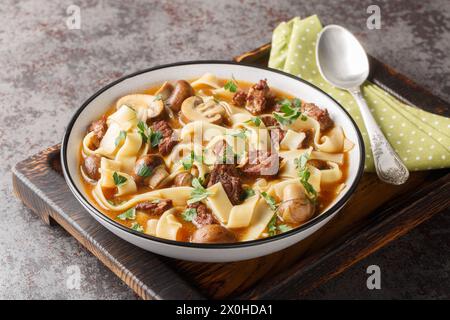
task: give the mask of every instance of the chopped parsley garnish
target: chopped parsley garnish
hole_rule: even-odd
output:
[[[134,220],[136,217],[136,210],[135,208],[131,208],[121,214],[117,216],[118,219],[123,220]]]
[[[138,122],[137,127],[138,128],[138,132],[141,136],[143,141],[143,143],[147,143],[148,139],[148,138],[151,134],[151,131],[147,124],[143,121],[142,120]]]
[[[287,99],[283,99],[280,103],[280,112],[274,112],[273,115],[276,120],[282,125],[289,125],[300,117],[302,121],[306,121],[307,117],[302,114],[300,110],[301,106],[301,101],[296,98],[291,101]]]
[[[237,137],[242,139],[246,139],[247,137],[246,133],[247,131],[246,129],[242,129],[238,132],[229,133],[225,133],[230,136]]]
[[[114,184],[117,186],[119,186],[123,184],[127,181],[127,178],[121,175],[116,172],[114,172],[113,175]]]
[[[249,188],[244,188],[245,196],[246,199],[255,195],[255,191],[253,189]]]
[[[159,94],[155,96],[154,101],[157,101],[162,100],[162,96],[163,95]]]
[[[195,203],[207,198],[208,196],[212,194],[212,193],[205,189],[197,178],[194,178],[192,182],[192,186],[194,189],[191,193],[191,198],[186,202],[189,204]]]
[[[271,210],[276,211],[278,207],[274,198],[266,193],[267,192],[262,192],[261,195],[265,200],[266,202],[269,206]]]
[[[293,227],[288,226],[290,225],[283,224],[282,225],[278,225],[277,229],[282,233],[286,232],[293,229],[291,228]]]
[[[142,163],[139,167],[137,173],[138,176],[145,178],[149,177],[152,173],[152,169],[144,163]]]
[[[154,147],[158,146],[163,136],[161,132],[159,131],[155,131],[157,132],[152,132],[150,138],[150,142],[152,147]]]
[[[182,165],[185,170],[188,170],[192,168],[194,161],[196,161],[201,163],[203,162],[203,158],[204,157],[195,155],[194,151],[191,151],[190,155],[181,160]]]
[[[257,127],[259,127],[260,126],[262,121],[260,117],[256,116],[244,122],[249,124],[253,124]]]
[[[268,232],[269,236],[273,236],[276,235],[277,231],[277,227],[276,224],[277,220],[277,216],[278,215],[274,214],[267,226],[268,230]]]
[[[269,236],[273,236],[277,234],[286,232],[293,229],[289,226],[285,224],[277,225],[277,216],[275,213],[274,215],[268,224],[267,227],[268,232]]]
[[[232,76],[232,80],[227,81],[224,86],[224,89],[229,91],[233,93],[237,92],[237,88],[238,88],[236,80]]]
[[[138,223],[137,222],[133,222],[131,225],[131,229],[132,229],[138,232],[144,232],[144,228]]]
[[[313,186],[308,182],[308,181],[310,177],[310,172],[307,167],[306,165],[309,158],[309,156],[307,153],[303,153],[298,159],[294,159],[294,162],[296,166],[297,172],[297,174],[304,188],[310,196],[311,200],[315,201],[317,198],[317,193]]]
[[[159,131],[153,132],[149,126],[143,121],[139,121],[137,125],[138,131],[142,138],[144,144],[145,143],[150,142],[152,148],[158,146],[163,136],[161,132]]]
[[[116,137],[115,141],[115,145],[116,147],[120,145],[125,139],[127,135],[127,132],[125,131],[120,131],[119,135]]]
[[[194,220],[197,215],[197,210],[194,208],[188,208],[190,209],[186,209],[182,214],[182,218],[186,221],[190,222]]]

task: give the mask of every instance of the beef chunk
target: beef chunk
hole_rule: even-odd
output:
[[[241,169],[244,174],[251,176],[273,176],[278,175],[280,158],[279,158],[278,154],[263,151],[251,151],[249,154],[249,159],[247,163]]]
[[[234,104],[240,107],[244,107],[246,103],[247,96],[247,92],[246,92],[242,90],[238,90],[233,96],[232,100]]]
[[[206,205],[200,202],[196,202],[187,206],[187,208],[192,208],[196,210],[197,214],[193,220],[192,219],[192,223],[198,228],[202,228],[201,227],[206,225],[217,224],[217,222],[212,213],[211,210],[208,209]]]
[[[169,209],[173,207],[172,202],[172,200],[168,199],[160,199],[162,200],[152,201],[148,201],[142,202],[136,205],[136,210],[144,211],[144,212],[155,215],[160,215],[162,214]]]
[[[267,99],[271,96],[269,88],[267,84],[267,80],[261,80],[252,86],[249,90],[247,95],[245,108],[250,112],[255,115],[261,114],[266,108],[267,103]]]
[[[261,118],[262,121],[266,127],[279,127],[279,123],[278,122],[273,116],[269,115],[265,115],[261,116]]]
[[[94,136],[92,140],[92,142],[95,148],[98,148],[102,139],[106,133],[106,132],[108,128],[106,122],[107,122],[105,114],[104,116],[103,114],[102,118],[96,121],[92,122],[88,129],[89,132],[94,132]]]
[[[301,107],[301,111],[306,115],[318,121],[320,125],[320,129],[323,131],[327,130],[334,126],[334,122],[333,121],[330,117],[327,109],[322,109],[312,103],[303,103]]]
[[[230,201],[233,205],[239,204],[245,195],[242,185],[241,179],[239,176],[239,172],[233,164],[215,164],[210,174],[208,186],[209,187],[217,183],[217,182],[221,182],[224,189],[227,194]]]
[[[309,147],[310,146],[312,146],[314,137],[314,133],[313,129],[309,129],[305,131],[304,130],[305,136],[305,137],[301,143],[299,144],[298,148],[301,149],[305,149]]]
[[[160,121],[155,122],[152,127],[153,132],[160,132],[162,136],[162,137],[159,143],[158,148],[159,153],[164,156],[169,154],[173,148],[178,142],[173,136],[173,130],[170,126],[168,122],[164,120],[160,120]]]

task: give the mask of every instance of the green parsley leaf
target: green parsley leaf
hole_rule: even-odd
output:
[[[188,208],[190,209],[186,209],[182,214],[182,218],[186,221],[190,222],[194,220],[197,215],[197,210],[194,208]]]
[[[187,203],[190,204],[201,201],[201,200],[206,199],[209,195],[213,194],[204,188],[199,180],[200,179],[194,178],[192,182],[192,186],[194,189],[191,193],[191,199],[188,200]]]
[[[131,225],[131,229],[132,229],[138,232],[144,232],[144,228],[138,223],[137,222],[133,222]]]
[[[234,77],[233,79],[226,82],[224,86],[224,89],[229,91],[233,93],[237,92],[237,84],[235,80],[234,81]]]
[[[127,181],[127,178],[121,175],[120,175],[116,172],[114,172],[113,175],[114,184],[117,186],[121,185]]]
[[[136,210],[135,208],[131,208],[121,214],[117,216],[118,219],[123,220],[134,220],[136,217]]]
[[[162,96],[163,95],[159,94],[155,96],[154,101],[157,101],[162,100]]]
[[[279,225],[277,228],[279,232],[280,231],[282,233],[286,232],[293,229],[292,228],[292,227],[289,226],[285,224],[281,224],[283,225]]]
[[[276,211],[278,207],[274,198],[266,193],[267,192],[262,192],[261,194],[264,199],[271,209],[271,210]]]
[[[277,216],[275,213],[269,222],[267,226],[268,230],[269,237],[270,236],[272,236],[276,235],[277,228],[276,225],[277,220]]]
[[[243,139],[247,139],[247,135],[246,134],[247,130],[246,129],[242,129],[238,132],[229,133],[225,133],[230,136],[237,137]]]
[[[138,131],[138,132],[141,136],[144,144],[147,143],[149,135],[151,134],[150,130],[148,126],[144,121],[140,120],[137,125]]]
[[[244,188],[245,196],[245,198],[247,198],[251,197],[255,195],[255,191],[253,189],[249,188]]]
[[[296,166],[297,172],[297,174],[304,188],[307,192],[311,199],[314,203],[317,199],[317,193],[313,186],[308,182],[310,175],[311,174],[306,165],[309,158],[309,156],[307,153],[303,153],[298,159],[294,159],[294,162]]]
[[[127,133],[126,131],[120,131],[119,135],[118,135],[115,140],[115,144],[116,148],[118,146],[125,140]]]
[[[148,166],[146,164],[142,163],[139,167],[137,173],[138,176],[145,178],[149,177],[152,173],[152,169]]]
[[[273,114],[275,118],[280,124],[285,125],[289,125],[300,117],[302,121],[306,121],[307,117],[302,114],[300,110],[301,106],[301,100],[296,98],[291,101],[285,99],[279,102],[280,106],[280,112],[274,112]]]
[[[249,120],[245,121],[245,123],[253,124],[257,127],[259,127],[260,126],[262,121],[260,117],[256,116],[254,117],[253,117]]]
[[[190,170],[192,167],[195,157],[194,151],[191,151],[190,155],[185,157],[181,161],[182,164],[184,169],[186,170]]]
[[[154,147],[158,146],[160,142],[163,137],[162,133],[160,131],[156,131],[151,133],[150,138],[151,146]]]

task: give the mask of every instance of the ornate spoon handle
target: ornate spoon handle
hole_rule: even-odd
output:
[[[372,115],[361,92],[359,87],[350,91],[359,106],[369,138],[373,154],[375,167],[378,177],[383,181],[390,184],[399,185],[405,183],[409,176],[409,172],[408,170],[391,146],[385,137]]]

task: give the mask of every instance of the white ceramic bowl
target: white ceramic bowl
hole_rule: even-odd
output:
[[[70,122],[63,140],[61,153],[64,176],[72,192],[79,201],[95,219],[113,233],[125,240],[146,250],[169,257],[193,261],[214,262],[222,262],[244,260],[269,254],[285,248],[294,244],[314,233],[331,219],[345,204],[355,189],[363,171],[364,165],[364,147],[361,135],[350,115],[331,97],[316,87],[294,76],[275,70],[223,61],[199,61],[195,62],[185,62],[160,66],[138,72],[122,78],[106,86],[89,98],[77,111]],[[228,244],[200,244],[172,241],[151,236],[134,231],[119,224],[100,212],[89,200],[83,188],[78,168],[80,159],[79,148],[88,126],[92,121],[97,119],[120,97],[130,93],[140,91],[168,80],[192,79],[200,76],[208,71],[222,78],[229,78],[233,75],[237,79],[252,82],[256,82],[261,79],[268,79],[269,86],[283,91],[306,101],[315,103],[319,106],[327,108],[333,120],[343,127],[346,135],[355,145],[349,156],[350,164],[346,187],[327,209],[321,214],[300,227],[272,237],[258,240]]]

